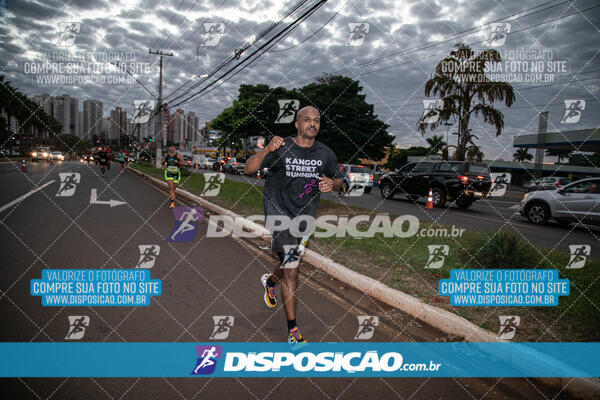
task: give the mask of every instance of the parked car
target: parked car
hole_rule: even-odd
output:
[[[550,218],[560,223],[566,224],[574,222],[579,222],[589,224],[600,225],[600,178],[588,178],[571,183],[561,188],[550,190],[536,191],[525,194],[521,201],[519,211],[521,215],[527,218],[529,222],[537,224],[545,224]]]
[[[537,179],[531,182],[528,187],[528,192],[539,190],[553,190],[564,186],[574,181],[570,178],[562,177],[542,177],[544,178]]]
[[[31,154],[32,161],[36,162],[41,160],[44,161],[49,161],[49,160],[51,156],[50,148],[46,147],[37,147]]]
[[[184,161],[184,165],[185,167],[189,167],[193,166],[192,161],[192,156],[185,154],[187,155],[182,155],[182,157]]]
[[[244,163],[243,160],[235,158],[231,158],[224,164],[223,168],[224,172],[236,175],[240,174],[244,174],[245,161]]]
[[[364,186],[364,193],[370,193],[372,189],[373,185],[373,175],[372,171],[368,168],[361,165],[341,164],[345,174],[343,178],[343,184],[344,192],[348,192],[351,186]]]
[[[215,171],[219,171],[224,165],[227,161],[227,157],[218,157],[216,161],[213,163],[212,168]]]
[[[212,158],[207,158],[200,164],[200,168],[207,169],[211,169],[213,165],[216,161],[216,159]]]
[[[390,199],[398,194],[405,195],[410,199],[414,201],[421,197],[427,197],[431,188],[434,207],[443,207],[447,201],[454,202],[460,208],[467,209],[477,200],[488,196],[492,182],[490,171],[486,164],[479,162],[451,161],[425,161],[405,165],[399,171],[385,174],[379,183],[382,198]]]
[[[196,168],[196,165],[200,168],[204,169],[211,168],[213,163],[214,163],[214,160],[205,155],[201,154],[194,154],[192,157],[192,166]],[[213,161],[210,161],[210,165],[208,165],[208,164],[209,159]]]

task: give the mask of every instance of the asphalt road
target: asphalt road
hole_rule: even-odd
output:
[[[573,224],[568,227],[562,226],[554,222],[542,226],[531,224],[523,217],[518,212],[519,199],[503,197],[484,199],[475,202],[469,209],[463,210],[452,206],[441,209],[426,209],[424,199],[414,202],[402,196],[396,196],[390,200],[385,200],[381,197],[379,188],[374,187],[370,193],[366,193],[361,196],[340,196],[333,194],[324,195],[323,198],[350,206],[356,206],[382,213],[388,213],[396,215],[415,215],[420,221],[437,223],[480,232],[501,228],[513,229],[518,232],[522,240],[549,248],[569,252],[569,245],[575,244],[580,245],[585,244],[590,245],[592,249],[596,248],[600,240],[600,227],[596,226],[580,224]],[[253,184],[263,185],[264,180],[257,180],[253,177],[227,174],[227,179]],[[600,251],[591,251],[591,257],[600,258]]]
[[[51,166],[45,163],[31,164],[25,174],[11,164],[0,165],[2,189],[0,195],[0,239],[3,244],[3,278],[0,282],[0,311],[2,318],[0,341],[65,342],[69,315],[89,315],[90,323],[82,340],[93,342],[207,342],[212,332],[214,315],[233,315],[235,323],[226,341],[274,342],[286,340],[285,316],[280,306],[274,311],[265,308],[259,276],[272,269],[274,258],[250,245],[230,238],[205,238],[207,223],[202,223],[194,241],[182,243],[167,242],[175,220],[167,205],[167,195],[130,173],[119,174],[116,165],[104,176],[100,176],[99,168],[74,162],[64,162]],[[224,398],[284,398],[288,399],[333,398],[470,399],[524,399],[567,398],[564,394],[529,379],[359,379],[355,378],[317,379],[189,379],[122,379],[93,378],[30,379],[0,379],[0,391],[15,399],[118,399]],[[309,341],[353,341],[358,327],[356,315],[378,315],[381,322],[371,341],[438,341],[447,339],[443,333],[384,305],[303,264],[299,293],[298,323]],[[40,298],[29,295],[30,279],[40,279],[42,268],[134,268],[139,258],[138,245],[160,245],[160,253],[151,272],[153,278],[162,279],[163,295],[153,298],[149,307],[42,307]],[[81,173],[81,180],[72,197],[57,197],[60,171]],[[98,201],[116,200],[126,203],[116,206],[90,203],[92,189],[96,189]],[[10,202],[52,180],[53,182],[12,206],[4,208]],[[401,202],[388,202],[390,207]]]

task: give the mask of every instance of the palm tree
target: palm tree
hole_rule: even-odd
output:
[[[434,155],[439,153],[446,147],[447,143],[443,140],[443,136],[441,135],[435,135],[430,138],[427,138],[426,141],[429,145],[428,155],[429,154]]]
[[[560,163],[562,158],[568,158],[570,151],[571,150],[554,149],[546,149],[545,154],[548,156],[555,156],[558,158],[557,162]]]
[[[468,150],[466,154],[468,162],[469,161],[475,161],[480,162],[483,160],[484,154],[478,146],[471,146]]]
[[[520,162],[526,161],[530,161],[533,159],[533,155],[530,154],[526,148],[518,148],[513,155],[514,160]]]
[[[491,106],[493,102],[502,101],[508,108],[516,101],[512,86],[506,82],[490,81],[485,72],[486,62],[493,63],[501,63],[501,57],[499,51],[492,49],[487,49],[476,55],[469,46],[460,43],[455,45],[456,49],[450,52],[450,56],[445,58],[437,65],[432,78],[427,81],[425,87],[425,96],[432,94],[443,100],[443,107],[439,112],[439,117],[436,122],[428,124],[419,120],[419,130],[424,134],[428,125],[433,131],[454,116],[458,118],[458,146],[450,146],[456,148],[453,159],[462,161],[469,147],[474,146],[473,139],[469,126],[471,117],[482,116],[484,122],[495,127],[497,136],[501,135],[504,125],[503,114]]]

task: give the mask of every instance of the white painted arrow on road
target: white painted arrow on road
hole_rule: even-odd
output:
[[[110,199],[112,200],[106,201],[102,201],[97,199],[97,189],[93,188],[91,190],[90,204],[104,204],[109,205],[112,207],[118,206],[119,205],[126,204],[126,202]]]

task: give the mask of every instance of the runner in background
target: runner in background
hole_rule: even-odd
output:
[[[166,165],[165,175],[165,179],[169,186],[170,200],[171,200],[169,208],[174,208],[175,204],[175,192],[181,176],[181,169],[184,164],[184,161],[180,153],[176,152],[176,147],[174,143],[170,143],[168,146],[168,151],[163,157],[162,165]]]

